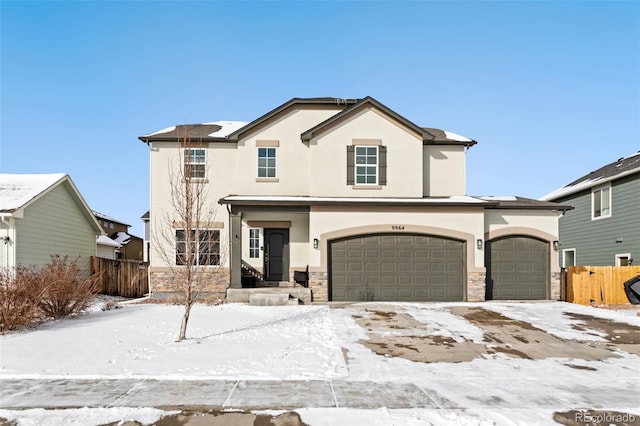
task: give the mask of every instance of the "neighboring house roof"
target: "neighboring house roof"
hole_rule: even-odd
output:
[[[61,173],[54,174],[0,174],[0,212],[13,212],[25,206],[43,194],[45,191],[64,179],[68,175]]]
[[[55,174],[0,174],[0,216],[11,216],[19,218],[23,217],[23,211],[30,205],[38,200],[52,190],[60,185],[64,185],[68,188],[81,211],[98,235],[103,232],[93,213],[69,176],[63,173],[57,173]]]
[[[144,221],[149,221],[150,219],[150,211],[148,211],[140,217]]]
[[[585,175],[574,181],[560,188],[555,190],[540,198],[540,200],[547,201],[551,201],[597,186],[601,185],[626,176],[636,173],[640,173],[640,151],[630,156],[621,158]]]
[[[100,245],[118,248],[122,247],[122,245],[105,235],[101,235],[99,236],[98,236],[96,241],[98,245]]]
[[[194,141],[208,141],[212,142],[237,141],[240,135],[256,128],[292,107],[296,105],[313,105],[334,106],[341,111],[301,134],[301,141],[307,141],[361,110],[370,107],[374,107],[399,123],[413,131],[420,136],[425,144],[463,145],[469,147],[475,145],[476,141],[449,131],[419,126],[387,107],[372,97],[368,96],[361,99],[353,99],[326,97],[314,98],[294,98],[288,101],[249,123],[240,121],[221,121],[198,124],[176,125],[139,137],[142,142],[149,143],[155,141],[176,141],[187,138]]]
[[[116,242],[122,245],[126,245],[134,239],[142,240],[141,239],[141,238],[128,233],[120,231],[121,232],[116,232],[110,235],[109,237]]]
[[[93,214],[97,217],[96,218],[116,223],[129,227],[130,225],[119,220],[109,216],[93,210]]]

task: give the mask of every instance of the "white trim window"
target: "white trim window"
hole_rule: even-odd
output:
[[[189,148],[184,150],[184,176],[188,179],[204,179],[206,176],[205,164],[206,166],[206,150],[202,148]]]
[[[378,185],[378,146],[355,146],[355,185]]]
[[[258,147],[258,178],[276,178],[276,160],[277,148],[273,147]]]
[[[563,257],[563,267],[566,268],[573,266],[576,266],[576,251],[573,247],[572,249],[565,249],[562,251]]]
[[[623,254],[615,254],[615,266],[631,266],[632,262],[631,254],[629,253],[625,253]]]
[[[599,219],[609,217],[611,216],[611,186],[605,186],[592,190],[592,219]]]
[[[259,258],[260,248],[260,228],[249,228],[249,258]]]
[[[182,229],[178,229],[175,231],[176,243],[176,265],[207,266],[215,266],[220,264],[220,230],[204,229],[191,230],[189,233]]]

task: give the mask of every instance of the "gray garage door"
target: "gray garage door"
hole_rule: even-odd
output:
[[[487,300],[534,300],[547,299],[547,291],[549,275],[549,243],[532,238],[521,236],[511,236],[486,242],[485,251],[485,264],[487,268],[487,291],[486,296]]]
[[[463,286],[465,278],[464,242],[431,236],[404,234],[375,234],[332,241],[329,245],[330,271],[330,300],[338,301],[463,301]]]

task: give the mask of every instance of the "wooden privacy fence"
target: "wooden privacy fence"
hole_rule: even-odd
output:
[[[114,260],[95,257],[91,257],[91,274],[100,282],[101,294],[133,298],[142,297],[149,292],[148,287],[148,263],[134,260]]]
[[[629,301],[624,290],[623,283],[628,280],[640,274],[640,266],[625,266],[621,267],[605,266],[592,267],[590,266],[575,266],[567,268],[566,286],[566,300],[573,303],[585,305],[593,304],[602,305],[629,304]]]

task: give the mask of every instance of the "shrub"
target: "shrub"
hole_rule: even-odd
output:
[[[80,277],[76,259],[69,261],[68,257],[51,256],[51,262],[43,267],[39,272],[38,277],[39,284],[42,289],[42,296],[39,301],[38,306],[44,315],[56,319],[75,314],[87,308],[98,291],[97,280],[91,278],[82,280]]]
[[[19,267],[14,270],[4,269],[0,271],[0,332],[4,332],[23,328],[43,320],[43,316],[41,311],[38,307],[38,303],[42,296],[42,289],[38,284],[38,272],[32,268]]]
[[[99,291],[98,282],[95,278],[81,279],[77,265],[78,259],[70,261],[67,256],[51,256],[51,262],[40,269],[36,268],[18,267],[13,270],[0,270],[0,329],[2,333],[27,327],[41,322],[47,319],[57,319],[79,313],[90,305],[94,296]]]

